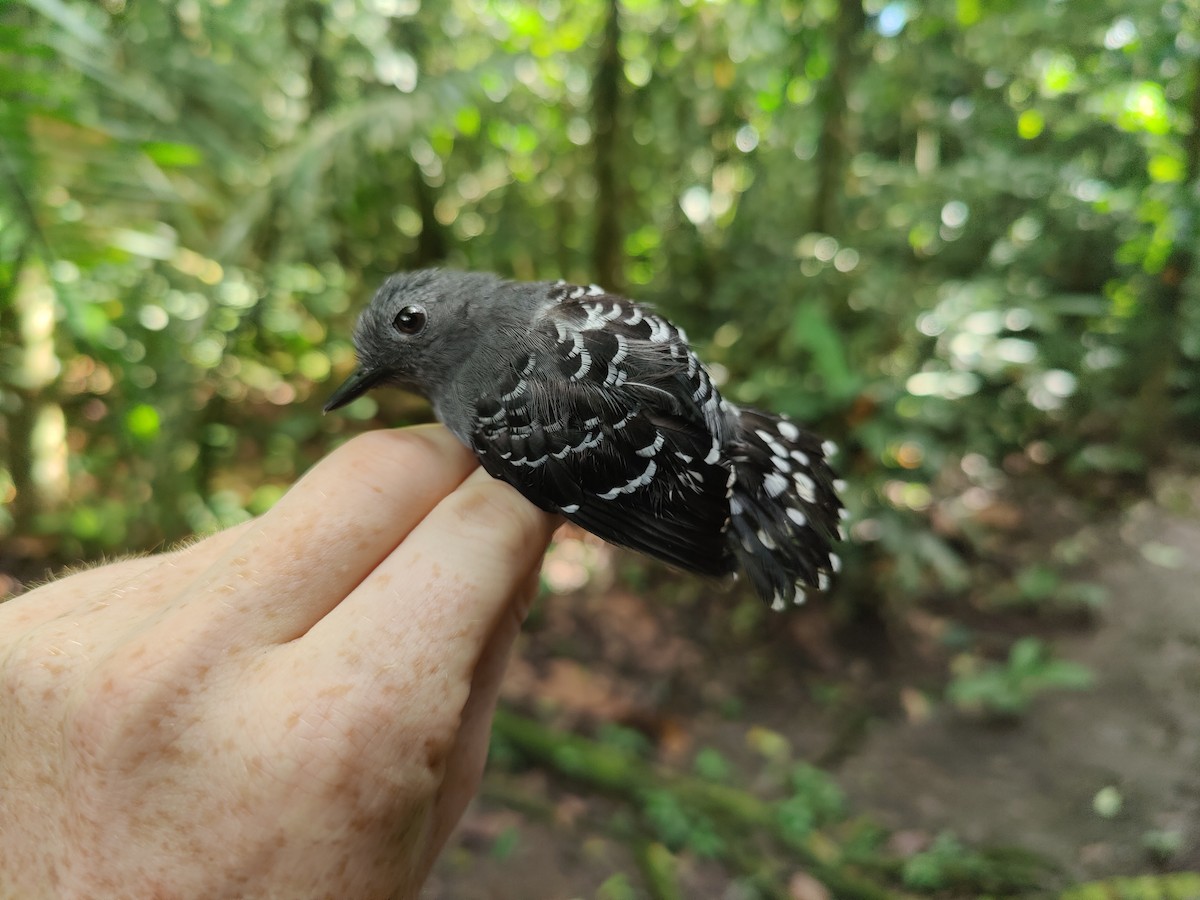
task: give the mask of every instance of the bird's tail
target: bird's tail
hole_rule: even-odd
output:
[[[758,593],[776,610],[803,602],[809,590],[825,590],[841,562],[831,549],[840,532],[839,521],[843,507],[837,493],[841,485],[826,460],[837,448],[785,418],[747,409],[741,410],[731,498],[729,534],[731,548]]]

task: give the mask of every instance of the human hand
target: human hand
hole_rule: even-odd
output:
[[[0,896],[29,898],[414,897],[481,778],[494,705],[510,648],[535,587],[539,562],[556,521],[474,466],[472,456],[443,428],[433,427],[362,434],[321,462],[264,516],[171,553],[132,559],[75,574],[0,605]]]

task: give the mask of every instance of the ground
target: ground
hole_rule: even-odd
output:
[[[1014,727],[990,727],[941,709],[926,722],[880,722],[837,774],[856,806],[876,812],[885,823],[903,829],[952,830],[971,843],[1022,844],[1050,856],[1078,879],[1148,870],[1146,840],[1157,832],[1178,833],[1181,846],[1174,865],[1200,867],[1200,518],[1175,514],[1148,500],[1098,527],[1092,580],[1106,587],[1109,600],[1091,629],[1056,640],[1058,655],[1088,665],[1097,680],[1089,691],[1046,693]],[[1097,793],[1120,797],[1120,810],[1108,818],[1095,811]]]
[[[1091,689],[1042,692],[1023,715],[999,720],[965,712],[941,700],[946,671],[932,681],[929,661],[920,651],[873,642],[849,652],[830,635],[835,626],[819,615],[802,614],[785,625],[743,625],[716,612],[697,620],[695,602],[652,606],[636,592],[595,583],[578,595],[552,597],[528,630],[504,692],[511,703],[561,727],[595,731],[597,721],[618,721],[650,737],[656,761],[686,770],[700,748],[716,748],[749,790],[768,789],[754,735],[781,735],[798,757],[825,764],[847,794],[850,808],[894,830],[888,848],[901,855],[921,850],[939,833],[952,832],[968,845],[1024,846],[1055,864],[1054,886],[1113,875],[1200,867],[1200,479],[1173,471],[1154,479],[1150,497],[1107,510],[1058,498],[1054,529],[1083,550],[1071,571],[1102,589],[1106,600],[1097,612],[1071,624],[1019,623],[1044,635],[1058,657],[1083,664],[1094,674]],[[623,833],[620,804],[577,783],[534,768],[511,768],[500,760],[425,894],[427,900],[550,900],[642,897],[633,851]],[[679,856],[684,897],[745,897],[721,868],[684,851]],[[790,897],[830,896],[795,867]],[[913,642],[938,615],[914,610]],[[1047,538],[1029,542],[1030,563],[1054,544]],[[1039,512],[1026,508],[1016,521],[1037,521]],[[607,553],[584,544],[571,554]],[[569,574],[571,559],[552,561]]]

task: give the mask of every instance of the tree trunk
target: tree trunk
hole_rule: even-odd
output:
[[[413,262],[415,268],[427,267],[444,261],[449,251],[449,243],[445,230],[435,215],[436,196],[433,190],[425,180],[418,166],[414,162],[412,172],[412,188],[417,210],[422,223],[420,232],[417,238],[417,245]]]
[[[623,266],[619,214],[619,193],[616,174],[616,141],[620,99],[620,80],[622,76],[622,64],[619,51],[620,29],[620,0],[609,0],[607,18],[593,88],[593,130],[594,176],[596,192],[593,262],[594,276],[600,284],[611,290],[621,290],[623,285]]]
[[[15,492],[12,508],[15,533],[28,535],[33,532],[37,513],[56,505],[64,499],[67,489],[65,426],[62,410],[48,394],[58,369],[54,348],[53,295],[43,279],[37,277],[40,267],[24,266],[20,273],[14,272],[12,292],[5,304],[5,326],[13,325],[19,341],[18,363],[9,380],[9,387],[18,398],[17,409],[8,419],[9,470]]]
[[[831,71],[823,87],[821,100],[822,128],[816,150],[817,190],[809,231],[827,234],[837,234],[840,228],[838,201],[844,189],[846,164],[851,152],[848,122],[848,98],[856,67],[856,43],[865,25],[865,18],[860,0],[839,0],[834,32],[834,44]]]

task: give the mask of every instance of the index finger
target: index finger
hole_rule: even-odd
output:
[[[343,445],[319,463],[272,508],[249,527],[179,600],[174,628],[179,628],[185,614],[192,616],[191,634],[219,645],[229,645],[232,634],[243,644],[287,642],[302,634],[344,598],[384,559],[440,500],[458,486],[476,464],[474,457],[450,432],[439,426],[364,433]]]
[[[536,508],[511,487],[478,470],[436,506],[408,536],[338,607],[330,612],[301,640],[336,651],[342,668],[352,668],[360,683],[364,669],[382,678],[425,680],[435,675],[446,691],[465,693],[486,640],[538,565],[559,519]],[[447,706],[461,712],[461,707],[428,682],[417,692],[436,704],[439,693]]]

